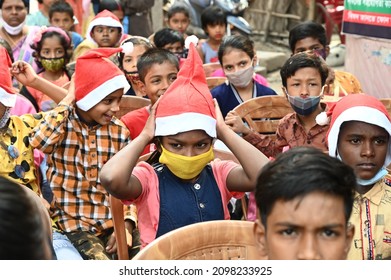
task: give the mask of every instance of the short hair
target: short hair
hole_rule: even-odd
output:
[[[356,178],[353,169],[338,159],[331,157],[320,150],[313,147],[304,146],[292,148],[285,152],[278,155],[275,160],[271,161],[263,167],[259,175],[255,191],[255,198],[262,224],[266,227],[266,221],[277,201],[290,201],[296,198],[302,198],[311,193],[318,192],[342,198],[344,205],[344,211],[346,222],[347,223],[350,217],[353,205],[356,182]]]
[[[67,13],[73,20],[74,15],[74,11],[71,5],[67,2],[63,1],[61,1],[53,3],[49,10],[49,19],[51,19],[52,18],[54,13]]]
[[[328,44],[327,39],[326,32],[325,28],[320,24],[312,21],[306,21],[298,24],[293,27],[289,32],[289,46],[293,54],[297,42],[301,40],[309,37],[314,38],[319,40],[320,44],[325,48]]]
[[[167,19],[171,19],[174,15],[178,13],[182,13],[188,18],[190,18],[189,11],[187,7],[182,4],[178,3],[176,3],[170,7],[167,12]]]
[[[293,55],[286,61],[280,70],[280,74],[283,86],[286,87],[287,85],[287,79],[295,75],[296,71],[302,68],[308,68],[306,67],[314,68],[318,70],[321,77],[322,86],[325,85],[329,73],[329,69],[323,58],[319,57],[316,53],[308,52],[302,52]]]
[[[98,13],[103,11],[106,10],[111,11],[115,11],[119,10],[120,11],[124,11],[124,8],[122,4],[119,0],[100,0],[99,5]]]
[[[47,227],[40,211],[42,211],[38,206],[37,201],[33,200],[27,192],[32,190],[23,190],[27,186],[22,186],[4,177],[0,176],[0,229],[0,259],[5,260],[38,260],[49,259],[42,247],[47,243],[52,250],[52,243],[49,236],[46,231]]]
[[[221,8],[217,6],[208,6],[201,14],[201,21],[202,29],[206,30],[207,25],[225,24],[226,27],[227,25],[227,19],[225,11]]]
[[[183,35],[178,31],[174,30],[170,28],[163,28],[161,29],[155,33],[153,40],[154,41],[154,45],[158,48],[162,48],[168,44],[171,44],[179,42],[183,48],[185,43]]]
[[[141,55],[137,63],[137,70],[139,74],[140,79],[143,83],[145,81],[145,77],[153,65],[157,64],[161,64],[165,62],[168,62],[175,66],[179,72],[179,62],[177,56],[171,52],[165,49],[164,49],[153,48],[148,50],[142,55]]]
[[[220,45],[218,51],[218,58],[221,64],[223,60],[222,59],[228,48],[232,48],[240,50],[244,52],[252,59],[254,58],[255,54],[255,50],[254,43],[248,36],[238,35],[232,35],[230,36],[225,36]]]

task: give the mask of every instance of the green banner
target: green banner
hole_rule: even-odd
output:
[[[345,10],[360,11],[385,14],[391,13],[391,0],[345,0],[344,2]]]

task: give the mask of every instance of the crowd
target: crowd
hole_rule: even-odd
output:
[[[235,107],[249,99],[278,94],[268,86],[268,80],[254,71],[258,58],[252,39],[242,34],[226,35],[227,21],[224,11],[213,5],[200,15],[206,39],[199,40],[186,31],[190,23],[189,11],[179,4],[172,6],[166,15],[165,28],[153,31],[150,24],[150,11],[154,1],[109,0],[93,1],[39,0],[39,11],[30,14],[27,0],[0,0],[2,15],[0,33],[0,155],[3,160],[0,164],[0,215],[3,225],[0,231],[0,259],[6,259],[117,260],[117,246],[109,199],[110,194],[122,201],[129,252],[131,258],[155,239],[173,230],[190,224],[213,220],[244,219],[242,214],[237,215],[237,201],[248,196],[249,209],[255,209],[249,219],[254,222],[254,240],[263,256],[270,259],[387,259],[391,257],[391,203],[389,199],[390,180],[387,168],[391,161],[390,139],[391,119],[384,105],[376,98],[362,91],[359,81],[350,73],[334,70],[326,64],[329,48],[324,27],[316,22],[302,21],[289,31],[289,44],[292,54],[280,70],[282,92],[294,111],[279,120],[275,138],[253,131],[235,112]],[[117,116],[124,94],[151,100],[148,106]],[[237,162],[215,158],[214,151],[218,144],[236,157]],[[224,82],[209,90],[206,75],[226,78]],[[210,73],[205,73],[203,65],[214,62],[218,69]],[[150,155],[147,161],[138,161],[142,155]]]

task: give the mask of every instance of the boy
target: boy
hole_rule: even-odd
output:
[[[353,239],[352,246],[347,259],[389,259],[391,255],[391,202],[390,179],[386,168],[391,162],[391,144],[390,140],[391,130],[391,119],[384,105],[374,97],[367,95],[349,95],[342,98],[327,114],[332,116],[327,138],[329,146],[329,154],[334,157],[338,157],[341,161],[354,168],[358,183],[356,189],[352,215],[350,221],[357,229]]]
[[[64,1],[59,1],[61,2],[56,2],[50,7],[49,12],[49,21],[51,26],[59,27],[65,31],[71,33],[73,48],[74,49],[83,41],[83,37],[79,33],[72,31],[74,24],[74,12],[72,6],[68,3]]]
[[[57,2],[59,2],[59,0],[36,0],[39,4],[39,10],[36,12],[32,14],[28,14],[27,16],[26,23],[28,26],[49,26],[49,10],[52,5]]]
[[[138,59],[137,68],[139,73],[141,89],[148,97],[151,101],[151,105],[147,107],[138,109],[130,112],[123,116],[120,120],[126,125],[130,132],[130,138],[135,139],[142,131],[148,118],[149,118],[151,106],[155,104],[159,97],[162,96],[167,89],[177,77],[177,74],[179,70],[179,66],[177,57],[169,51],[162,49],[149,49]],[[155,145],[151,144],[146,147],[141,155],[151,152],[155,150]]]
[[[170,28],[163,28],[161,29],[155,33],[153,40],[154,45],[158,48],[168,50],[175,54],[178,58],[178,59],[182,58],[184,54],[184,50],[185,42],[183,35],[177,31]]]
[[[312,147],[295,147],[279,155],[275,160],[268,163],[262,170],[259,176],[255,191],[255,198],[259,211],[259,215],[254,226],[254,236],[260,252],[271,260],[337,260],[346,259],[351,243],[354,232],[354,227],[347,224],[352,211],[354,189],[356,182],[352,168]]]
[[[86,38],[75,50],[73,56],[73,61],[77,60],[76,59],[87,51],[94,48],[113,48],[118,46],[120,42],[122,35],[124,34],[123,27],[118,17],[108,10],[104,10],[96,15],[93,19],[88,26],[86,33]]]
[[[330,49],[327,41],[326,30],[321,24],[309,21],[306,21],[298,24],[289,31],[289,45],[293,55],[294,54],[305,51],[313,51],[319,55],[325,60],[329,53]],[[324,93],[324,102],[336,102],[339,98],[348,94],[362,93],[361,85],[355,76],[345,71],[333,70],[330,67],[329,72],[329,77],[327,81],[329,88]]]
[[[218,56],[217,52],[221,42],[226,33],[227,21],[225,12],[221,8],[217,6],[209,6],[202,12],[201,16],[201,20],[202,28],[207,36],[208,38],[205,40],[201,41],[197,47],[200,56],[204,64],[214,62],[218,62]]]
[[[243,138],[258,148],[267,156],[274,157],[285,149],[297,146],[313,146],[327,152],[326,137],[328,125],[320,125],[316,123],[316,116],[320,113],[325,110],[325,105],[320,102],[324,91],[327,86],[325,85],[328,74],[328,68],[322,59],[313,53],[303,52],[292,56],[286,61],[280,71],[283,86],[282,89],[295,112],[288,115],[281,119],[277,128],[276,134],[277,138],[273,141],[270,137],[256,133],[244,125],[242,121],[235,112],[229,113],[226,118],[226,123],[232,127],[235,132],[242,133]]]
[[[129,87],[128,83],[121,70],[107,58],[120,50],[119,48],[100,48],[88,52],[77,60],[74,80],[67,95],[59,104],[57,108],[46,114],[39,124],[34,129],[30,139],[30,144],[47,154],[48,165],[47,176],[56,199],[57,213],[57,223],[85,259],[111,259],[115,251],[115,238],[113,234],[113,224],[110,211],[109,196],[101,184],[99,177],[100,170],[104,163],[129,142],[129,133],[125,126],[117,119],[113,117],[119,109],[119,104],[122,96]],[[126,214],[128,232],[132,232],[133,227],[129,219],[135,219]],[[91,71],[95,73],[91,80]]]

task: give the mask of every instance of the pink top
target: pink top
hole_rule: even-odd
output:
[[[14,107],[11,108],[11,115],[15,115],[20,116],[24,114],[32,114],[37,113],[32,103],[25,97],[19,94],[17,94],[16,102]]]
[[[127,205],[133,202],[137,206],[138,214],[138,224],[140,231],[140,236],[142,247],[144,247],[155,239],[158,227],[159,221],[160,198],[159,197],[159,185],[158,177],[153,167],[149,164],[145,162],[140,162],[134,169],[132,174],[138,178],[142,186],[142,193],[136,200],[124,200],[123,203]],[[227,206],[230,199],[234,196],[237,198],[243,196],[243,193],[237,193],[233,194],[227,189],[226,180],[229,173],[234,167],[238,166],[238,164],[231,161],[221,161],[220,159],[216,159],[211,162],[211,164],[214,176],[221,194],[224,213],[224,217],[226,220],[230,219],[230,215]]]

